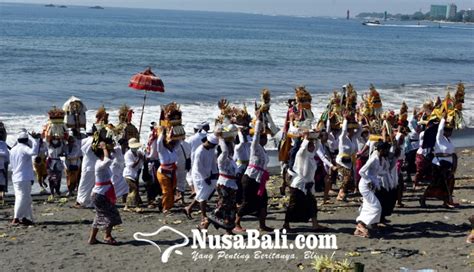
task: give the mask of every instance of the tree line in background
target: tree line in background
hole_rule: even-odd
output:
[[[457,12],[456,11],[456,15],[447,19],[441,16],[435,17],[431,17],[430,12],[424,13],[420,12],[416,12],[412,15],[400,14],[394,14],[387,13],[387,19],[391,19],[404,21],[417,20],[415,21],[426,20],[439,20],[455,22],[474,22],[474,12],[465,10],[461,10]],[[384,19],[384,12],[362,12],[357,15],[356,18],[379,18]]]

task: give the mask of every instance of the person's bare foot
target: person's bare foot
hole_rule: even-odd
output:
[[[241,227],[242,226],[236,226],[233,230],[234,233],[241,233],[246,232],[246,229]]]
[[[474,230],[472,230],[470,234],[470,236],[469,234],[466,240],[466,243],[473,244],[474,242]]]
[[[94,245],[98,243],[98,240],[95,238],[89,238],[88,243],[90,245]]]
[[[20,220],[17,218],[15,218],[15,220],[14,218],[10,224],[13,225],[19,225],[20,224]]]

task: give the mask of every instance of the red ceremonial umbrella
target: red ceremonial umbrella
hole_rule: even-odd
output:
[[[139,134],[141,131],[141,129],[144,111],[145,104],[147,95],[147,91],[160,92],[164,92],[164,85],[161,79],[152,72],[149,66],[145,71],[134,75],[130,80],[129,87],[138,90],[145,90],[144,99],[142,107],[141,118],[140,116]]]

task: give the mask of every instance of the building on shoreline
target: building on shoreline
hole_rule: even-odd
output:
[[[446,19],[447,17],[448,6],[446,5],[431,5],[430,12],[430,17],[434,19]]]
[[[456,15],[457,11],[457,7],[454,3],[447,5],[447,9],[446,18],[449,19],[454,18]]]

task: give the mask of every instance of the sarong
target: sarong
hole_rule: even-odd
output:
[[[382,189],[376,191],[375,194],[381,205],[382,211],[381,216],[382,218],[388,216],[390,216],[393,212],[395,205],[397,197],[397,188],[388,190],[384,188],[380,188]]]
[[[66,170],[67,180],[67,186],[69,191],[72,192],[77,188],[79,179],[80,170],[78,169],[74,170]]]
[[[359,191],[363,197],[363,201],[362,205],[359,210],[360,214],[356,219],[356,222],[363,222],[366,226],[370,225],[381,222],[380,221],[382,210],[381,204],[377,198],[374,193],[368,186],[368,181],[362,179],[359,183]]]
[[[311,192],[309,192],[305,195],[301,190],[294,188],[290,187],[290,194],[289,205],[286,212],[285,218],[285,222],[308,222],[309,219],[316,217],[317,213],[317,204],[315,199]]]
[[[95,207],[96,214],[92,226],[94,228],[99,228],[103,229],[114,226],[122,224],[122,221],[118,210],[114,204],[104,195],[94,193],[92,196],[92,200]]]
[[[33,221],[32,204],[31,189],[32,185],[32,181],[20,181],[18,182],[12,182],[13,186],[15,198],[14,211],[14,219],[20,219],[26,218]]]
[[[255,179],[251,179],[248,175],[244,175],[242,179],[243,196],[243,200],[242,205],[237,213],[241,217],[247,215],[253,215],[258,216],[262,209],[267,209],[268,201],[268,197],[266,188],[262,196],[258,196],[258,192],[260,185]]]
[[[76,201],[84,207],[93,207],[93,204],[91,198],[91,193],[93,188],[95,184],[95,172],[93,171],[88,171],[81,173],[81,176],[78,188],[78,192],[77,196]]]
[[[354,188],[353,177],[353,173],[352,169],[349,169],[339,165],[337,166],[338,170],[338,181],[340,185],[340,189],[341,189],[345,192],[347,192],[353,189]]]
[[[34,170],[36,177],[37,180],[44,179],[47,175],[46,158],[44,157],[36,157],[33,166],[34,166]]]
[[[136,181],[130,178],[125,178],[129,188],[129,193],[128,193],[126,201],[126,205],[130,207],[139,207],[139,206],[141,203],[141,199],[139,195],[139,183]]]
[[[168,175],[164,174],[159,171],[157,171],[157,175],[160,185],[162,192],[162,204],[163,210],[170,210],[174,205],[174,196],[177,183],[176,176],[174,173],[170,178]]]
[[[416,154],[416,168],[415,181],[419,183],[420,182],[428,182],[432,181],[433,176],[432,175],[432,164],[431,159],[427,158],[424,156],[420,154]]]
[[[324,191],[325,183],[325,179],[327,175],[327,173],[324,167],[324,165],[321,159],[317,156],[315,156],[315,159],[317,163],[317,169],[315,173],[314,180],[315,184],[314,184],[316,193],[317,192],[322,192]]]
[[[368,159],[368,157],[366,156],[360,156],[360,157],[356,159],[355,172],[355,185],[358,189],[358,185],[360,181],[361,177],[359,173],[360,169],[364,166]]]
[[[218,194],[218,200],[216,209],[208,216],[209,221],[214,224],[216,228],[222,228],[228,230],[232,230],[235,226],[236,212],[237,212],[236,203],[236,190],[230,188],[223,185],[218,185],[216,189]]]
[[[441,161],[439,166],[437,165],[433,165],[434,178],[432,182],[428,186],[425,191],[424,197],[433,198],[437,198],[443,200],[449,200],[449,196],[453,196],[452,195],[454,188],[455,181],[453,173],[453,165],[445,160]]]

